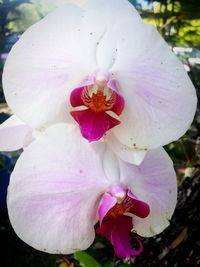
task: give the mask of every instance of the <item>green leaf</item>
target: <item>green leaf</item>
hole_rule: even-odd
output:
[[[74,252],[74,257],[78,262],[79,260],[80,265],[84,267],[102,267],[92,256],[87,253],[83,251],[79,251],[75,253]]]

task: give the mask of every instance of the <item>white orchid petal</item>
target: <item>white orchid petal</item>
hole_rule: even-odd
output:
[[[142,219],[136,216],[133,217],[133,222],[134,228],[139,235],[143,236],[148,237],[158,234],[164,230],[168,225],[175,208],[177,198],[177,194],[176,175],[173,166],[172,162],[167,154],[163,149],[159,148],[148,152],[144,160],[140,166],[135,166],[121,161],[121,179],[124,184],[128,187],[135,196],[148,204],[150,208],[150,213],[147,218]]]
[[[107,136],[108,144],[110,147],[116,154],[120,159],[135,165],[140,165],[144,158],[147,152],[146,150],[141,150],[136,147],[133,146],[132,148],[128,146],[125,145],[118,140],[117,139],[112,132],[112,134],[109,134],[108,132]]]
[[[92,41],[88,46],[89,32],[87,33],[88,38],[82,38],[87,34],[81,30],[82,20],[84,20],[82,8],[72,5],[66,5],[48,15],[43,19],[31,27],[23,34],[18,42],[13,47],[8,57],[3,74],[3,85],[6,98],[7,101],[15,113],[26,122],[35,127],[38,127],[56,122],[61,122],[66,121],[70,106],[69,101],[69,95],[71,90],[78,85],[95,69],[95,59],[93,51],[96,45]]]
[[[32,137],[33,132],[32,128],[27,125],[26,125],[18,118],[14,115],[13,115],[3,123],[0,126],[0,151],[12,151],[20,149],[25,147],[30,144],[33,139],[33,135]]]
[[[133,27],[136,22],[141,21],[141,19],[138,13],[128,1],[122,0],[99,0],[95,1],[91,0],[86,2],[84,8],[86,12],[85,21],[85,28],[90,30],[91,34],[97,37],[96,58],[98,67],[103,70],[111,72],[109,71],[118,59],[122,52],[119,45],[123,37],[121,32],[127,32],[123,29],[126,29],[126,25]],[[134,31],[133,28],[132,35]]]
[[[138,21],[138,25],[134,25],[137,29],[133,33],[133,27],[126,25],[126,31],[120,33],[121,39],[123,36],[124,42],[119,42],[119,50],[123,51],[117,59],[111,71],[118,82],[118,86],[125,100],[125,108],[122,114],[121,119],[122,123],[112,131],[121,142],[130,147],[135,146],[142,149],[148,148],[155,148],[175,140],[184,134],[192,122],[195,113],[197,100],[195,89],[182,65],[152,25],[143,24]]]
[[[103,166],[105,174],[107,178],[110,183],[118,183],[120,179],[120,175],[119,162],[117,157],[109,147],[106,147],[103,157]]]
[[[77,250],[84,250],[91,244],[94,238],[94,226],[97,214],[98,202],[101,196],[105,191],[107,187],[107,181],[104,177],[101,160],[98,153],[93,149],[91,145],[80,136],[78,131],[72,127],[68,127],[64,124],[59,124],[49,128],[43,135],[29,146],[22,154],[18,161],[12,174],[8,192],[8,208],[10,220],[14,229],[21,239],[30,245],[37,249],[51,253],[72,253]]]

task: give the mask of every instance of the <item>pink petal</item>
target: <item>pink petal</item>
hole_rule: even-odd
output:
[[[106,113],[104,112],[100,112],[98,113],[93,111],[89,109],[85,110],[75,111],[70,112],[74,119],[78,122],[80,129],[81,133],[85,138],[91,142],[92,141],[96,141],[100,139],[108,130],[120,124],[120,121],[117,120]]]
[[[73,106],[71,107],[83,106],[84,104],[84,103],[81,96],[82,94],[83,89],[84,91],[84,87],[79,87],[73,90],[72,91],[70,97],[70,104]]]
[[[90,77],[85,81],[82,83],[81,83],[80,87],[73,89],[70,96],[70,103],[72,106],[73,107],[81,106],[84,105],[81,95],[82,95],[82,92],[85,86],[87,86],[91,85],[95,83],[95,79],[93,75],[92,77]]]
[[[120,115],[122,112],[124,108],[125,104],[124,98],[121,96],[117,87],[116,82],[115,80],[109,80],[107,84],[108,88],[112,89],[116,94],[116,100],[114,105],[111,110],[118,115]]]
[[[117,203],[117,199],[109,194],[107,193],[105,193],[101,199],[101,201],[99,205],[98,212],[99,220],[101,226],[101,224],[105,216],[110,209]]]
[[[86,140],[81,137],[78,131],[75,127],[68,127],[64,124],[59,124],[49,128],[41,137],[28,146],[21,155],[12,174],[8,192],[8,210],[11,223],[18,236],[25,242],[37,249],[51,253],[65,254],[86,249],[93,241],[95,234],[93,225],[96,223],[96,219],[98,204],[101,196],[106,190],[108,184],[103,172],[101,158],[99,155]]]
[[[131,231],[133,227],[132,222],[132,218],[127,216],[122,216],[116,219],[116,220],[111,218],[105,219],[99,228],[95,231],[99,234],[105,237],[111,242],[114,247],[115,253],[119,258],[130,258],[131,256],[135,256],[141,253],[143,248],[141,242],[138,242],[139,246],[138,250],[133,249],[130,244],[129,237]]]
[[[20,119],[13,115],[3,123],[0,126],[0,151],[12,151],[20,149],[25,147],[30,144],[33,140],[33,129],[21,121]]]
[[[127,194],[131,199],[130,205],[130,209],[129,212],[141,218],[144,218],[148,216],[150,212],[150,209],[148,204],[134,197],[135,196],[131,193],[130,189]]]
[[[122,200],[124,199],[126,195],[126,191],[127,191],[122,185],[118,184],[112,184],[109,188],[109,193],[113,196],[117,198],[118,200]]]

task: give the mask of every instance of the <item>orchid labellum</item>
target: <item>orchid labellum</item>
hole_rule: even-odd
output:
[[[76,127],[65,124],[57,124],[50,127],[36,140],[27,147],[21,155],[12,174],[8,192],[8,210],[11,223],[14,229],[21,239],[36,249],[52,253],[66,254],[85,249],[92,244],[95,236],[94,226],[99,221],[97,233],[105,237],[111,242],[118,257],[129,259],[142,251],[142,243],[139,236],[149,237],[159,233],[167,227],[175,207],[177,190],[176,183],[176,177],[172,163],[165,151],[161,148],[147,152],[146,156],[140,166],[134,165],[118,159],[105,143],[90,143],[82,137]],[[132,230],[133,234],[139,245],[133,248],[129,240]]]
[[[0,150],[14,150],[25,146],[46,128],[56,123],[65,123],[74,124],[80,128],[80,134],[89,141],[105,140],[120,158],[132,163],[139,164],[143,159],[147,149],[153,149],[175,140],[182,136],[191,124],[196,108],[196,96],[194,88],[184,68],[154,27],[143,22],[134,7],[127,0],[90,0],[76,6],[76,1],[59,8],[28,29],[13,47],[6,62],[3,74],[3,87],[7,102],[16,116],[1,126],[0,135]],[[6,141],[9,137],[12,130],[12,143]],[[134,153],[137,149],[138,153]]]

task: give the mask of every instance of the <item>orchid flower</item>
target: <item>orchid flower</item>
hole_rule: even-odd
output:
[[[13,47],[7,59],[3,74],[3,86],[6,100],[16,116],[1,126],[0,131],[0,150],[14,150],[27,145],[46,128],[56,123],[65,123],[74,124],[80,128],[81,135],[90,142],[99,140],[107,142],[119,157],[131,163],[141,164],[147,149],[154,149],[177,139],[185,133],[193,119],[197,102],[195,90],[184,68],[154,27],[143,22],[134,7],[127,0],[90,0],[76,6],[76,1],[59,8],[28,29]],[[12,131],[12,143],[5,141],[9,137]]]
[[[18,236],[24,241],[36,249],[52,253],[66,254],[85,249],[91,245],[95,236],[94,227],[99,220],[97,232],[112,242],[116,255],[121,258],[129,258],[139,254],[142,250],[142,244],[139,236],[149,237],[160,233],[167,227],[175,207],[177,194],[176,177],[171,160],[162,147],[148,152],[140,166],[134,165],[118,159],[106,143],[90,143],[82,137],[75,126],[64,124],[57,124],[48,128],[40,137],[29,145],[20,156],[12,173],[8,193],[8,210],[11,223]],[[134,237],[138,240],[138,248],[132,248],[129,239],[129,234],[134,231]]]

